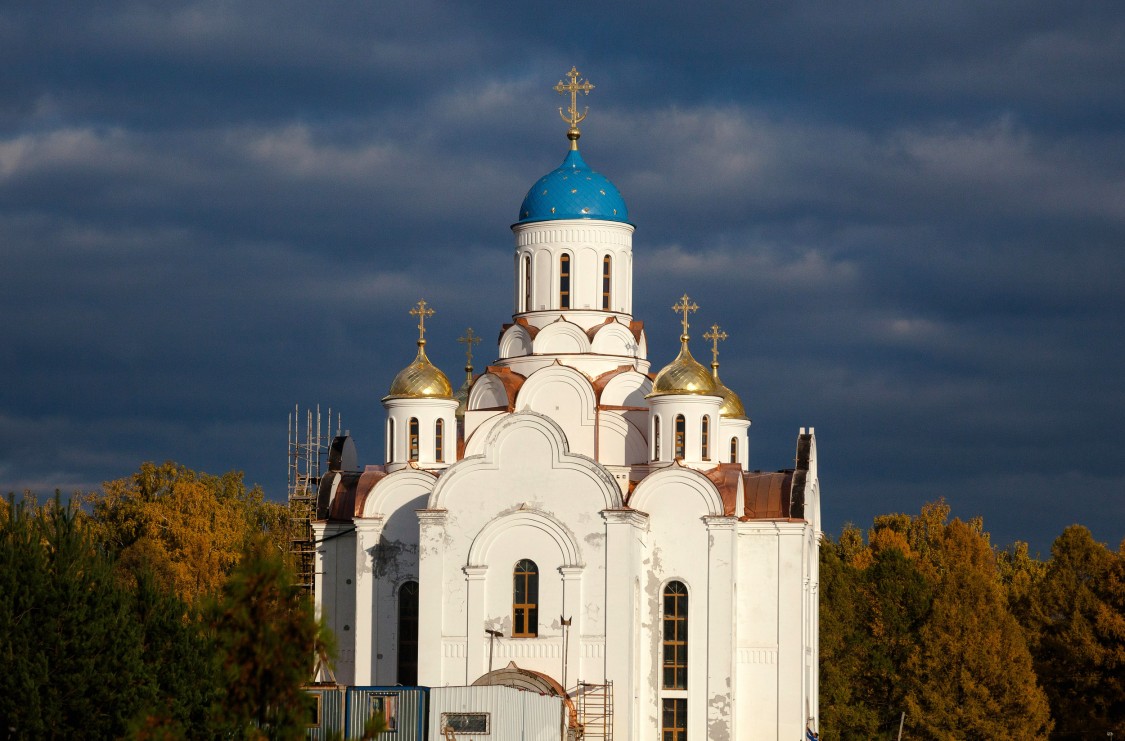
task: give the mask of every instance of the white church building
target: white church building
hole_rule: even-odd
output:
[[[643,323],[633,317],[633,225],[617,187],[586,164],[579,150],[577,95],[592,89],[574,70],[555,89],[571,98],[565,114],[570,148],[560,166],[533,184],[518,211],[514,232],[513,316],[500,330],[495,360],[475,376],[470,365],[459,392],[425,354],[425,320],[434,311],[422,300],[412,311],[420,328],[416,357],[393,380],[382,402],[386,411],[385,464],[359,466],[350,439],[337,437],[317,498],[315,601],[339,641],[336,681],[353,685],[423,685],[520,684],[567,698],[573,735],[591,738],[732,741],[736,739],[800,739],[818,724],[818,551],[821,532],[816,443],[812,428],[797,432],[793,468],[769,472],[750,470],[749,420],[742,399],[718,379],[717,345],[727,335],[715,324],[705,333],[714,357],[708,370],[689,351],[693,301],[671,296],[682,330],[677,356],[653,373]],[[651,348],[669,358],[677,348]],[[472,351],[472,330],[460,339]]]

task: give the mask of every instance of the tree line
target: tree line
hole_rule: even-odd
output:
[[[0,738],[303,739],[308,699],[300,687],[308,680],[316,654],[327,653],[330,640],[287,565],[287,507],[266,501],[260,488],[247,489],[239,472],[212,477],[172,463],[145,464],[134,475],[104,484],[101,491],[77,495],[68,505],[57,497],[43,505],[30,496],[0,502]]]
[[[0,499],[0,738],[301,738],[304,734],[304,693],[316,656],[331,653],[331,635],[317,622],[287,563],[289,509],[265,499],[260,487],[247,488],[237,471],[214,477],[173,463],[145,464],[131,476],[104,483],[100,491],[76,495],[72,502]],[[820,563],[820,737],[824,739],[894,739],[905,712],[903,738],[935,739],[1032,738],[1125,738],[1125,542],[1115,551],[1096,541],[1086,527],[1070,526],[1054,541],[1049,560],[1032,557],[1025,542],[1001,550],[993,546],[980,520],[950,519],[950,507],[939,501],[914,514],[878,516],[866,533],[851,525],[822,544]]]
[[[1071,525],[1055,540],[1048,560],[1031,557],[1025,542],[1002,549],[993,547],[980,519],[949,519],[950,507],[942,501],[925,506],[918,515],[893,514],[876,517],[866,536],[855,526],[845,527],[837,539],[824,539],[820,561],[820,735],[822,739],[894,739],[903,724],[903,738],[948,739],[1086,739],[1125,738],[1125,540],[1115,552],[1097,541],[1085,526]]]

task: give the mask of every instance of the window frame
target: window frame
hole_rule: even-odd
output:
[[[417,417],[410,417],[408,424],[408,461],[413,462],[419,461],[420,457],[420,425]]]
[[[538,638],[539,576],[538,566],[533,560],[525,558],[517,562],[513,570],[512,608],[513,612],[512,638]],[[522,594],[523,600],[519,601]]]
[[[608,311],[612,311],[612,256],[608,254],[603,256],[602,267],[602,310]]]
[[[435,421],[434,441],[435,457],[435,461],[439,463],[445,462],[444,441],[444,420],[440,418]]]
[[[678,414],[675,418],[674,423],[675,427],[674,438],[674,460],[684,460],[686,457],[686,419],[684,414]]]
[[[679,580],[672,580],[666,583],[662,591],[661,616],[661,690],[688,690],[689,622],[689,592],[685,583]],[[669,612],[669,600],[673,609]],[[670,682],[668,671],[672,672]]]
[[[559,309],[568,311],[571,307],[571,297],[573,282],[572,276],[573,266],[573,261],[570,253],[562,253],[559,258]]]

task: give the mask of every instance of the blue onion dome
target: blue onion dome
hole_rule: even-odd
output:
[[[520,208],[518,223],[568,219],[594,219],[628,223],[628,213],[626,205],[619,191],[608,178],[589,168],[576,148],[570,150],[560,167],[541,178],[528,192]]]

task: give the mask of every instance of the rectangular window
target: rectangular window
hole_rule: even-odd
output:
[[[444,452],[444,421],[440,419],[435,422],[435,460],[440,463],[445,461]]]
[[[446,733],[446,728],[454,734],[477,735],[490,735],[490,713],[441,713],[441,734]]]
[[[663,698],[662,703],[662,741],[685,741],[687,737],[686,730],[687,702],[686,698]]]
[[[409,461],[419,461],[419,421],[415,418],[411,418],[409,421]]]

